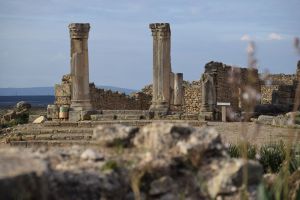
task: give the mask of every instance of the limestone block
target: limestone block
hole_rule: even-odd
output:
[[[41,116],[37,118],[32,122],[35,124],[39,124],[45,122],[47,120],[45,116]]]
[[[57,105],[48,105],[47,108],[47,118],[50,119],[58,119],[59,115],[59,109]]]
[[[55,96],[58,97],[64,97],[71,96],[71,84],[67,83],[63,83],[61,84],[56,84],[55,87]]]
[[[257,122],[263,124],[271,125],[273,121],[273,119],[276,117],[272,116],[264,115],[260,115],[258,118]]]

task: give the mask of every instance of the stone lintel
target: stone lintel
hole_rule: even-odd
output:
[[[88,23],[72,23],[70,24],[69,24],[70,38],[73,39],[88,39],[88,36],[90,28],[90,24]]]

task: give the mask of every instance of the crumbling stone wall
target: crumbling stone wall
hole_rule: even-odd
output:
[[[205,65],[205,73],[208,73],[212,75],[214,79],[214,83],[216,87],[216,98],[217,102],[229,102],[231,105],[231,109],[235,111],[243,110],[247,104],[246,101],[248,100],[245,96],[255,95],[254,99],[259,98],[261,89],[260,86],[260,81],[257,69],[253,69],[236,67],[230,66],[219,62],[215,62],[211,61]]]
[[[241,68],[229,66],[222,63],[214,62],[206,63],[205,70],[206,73],[212,73],[213,75],[216,88],[216,94],[217,102],[230,102],[233,110],[243,109],[244,103],[241,98],[241,97],[247,86],[251,86],[259,94],[261,90],[258,73],[256,69],[250,70],[247,68]],[[95,109],[116,110],[146,110],[150,108],[152,97],[152,85],[147,85],[139,92],[129,96],[118,92],[96,88],[94,84],[90,84],[91,103]],[[201,80],[190,82],[184,81],[184,100],[182,108],[182,111],[188,113],[196,113],[201,111],[202,95]],[[56,99],[55,104],[59,105],[70,105],[71,93],[70,80],[65,78],[60,85],[56,85]],[[276,78],[277,82],[282,79]]]
[[[261,89],[260,88],[260,84],[258,72],[256,69],[249,70],[248,68],[242,68],[229,66],[222,63],[215,62],[211,62],[206,64],[205,68],[205,72],[212,73],[214,77],[214,80],[216,88],[216,92],[217,102],[230,102],[233,110],[239,110],[239,100],[240,102],[241,109],[243,109],[245,104],[241,97],[247,88],[250,87],[257,92],[257,97],[259,97]],[[202,93],[201,80],[190,82],[184,81],[184,95],[183,112],[190,113],[196,113],[200,112],[201,108],[202,100]],[[152,95],[152,84],[144,87],[141,91],[149,95]],[[239,87],[242,90],[239,94]]]
[[[296,80],[296,75],[294,74],[271,74],[263,78],[263,80],[261,80],[261,104],[271,104],[272,102],[272,93],[273,95],[274,91],[278,91],[280,86],[282,92],[281,92],[284,98],[285,97],[290,98],[290,95],[286,94],[290,92],[290,91],[289,87],[284,87],[287,86],[292,86],[294,81]]]
[[[72,92],[71,81],[71,75],[69,74],[62,76],[62,80],[61,84],[55,84],[55,100],[54,104],[55,104],[59,106],[66,105],[70,105],[71,103],[71,96]]]
[[[184,95],[184,99],[182,109],[183,112],[188,113],[195,113],[200,112],[201,104],[201,82],[199,81],[192,81],[191,83],[187,81],[184,81],[183,85]],[[152,85],[150,84],[141,89],[141,92],[147,95],[152,96]],[[151,103],[151,98],[149,103],[150,105]],[[172,111],[172,106],[171,109]]]
[[[201,93],[202,91],[201,86],[201,82],[199,81],[194,81],[190,83],[189,82],[185,82],[184,85],[184,98],[183,111],[187,113],[195,113],[200,112],[202,98],[201,97]]]
[[[134,93],[131,95],[127,95],[123,93],[115,92],[108,90],[101,89],[97,88],[94,83],[90,83],[89,87],[90,91],[91,102],[94,109],[103,110],[148,110],[150,106],[152,96],[141,92]],[[71,105],[71,79],[69,75],[64,75],[62,79],[62,84],[55,84],[55,104],[58,106],[67,105]]]
[[[272,95],[273,91],[277,91],[279,86],[280,85],[274,85],[270,84],[272,85],[261,85],[261,104],[271,104],[272,102]]]
[[[93,108],[97,109],[110,110],[148,110],[150,106],[152,97],[148,95],[141,92],[138,92],[131,95],[130,96],[123,93],[116,92],[110,91],[112,90],[107,90],[96,88],[94,84],[90,84],[90,88],[91,102],[93,106]]]

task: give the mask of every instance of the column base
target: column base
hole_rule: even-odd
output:
[[[155,114],[162,115],[167,115],[169,112],[169,108],[167,104],[168,103],[161,103],[157,104],[152,104],[149,109],[150,112],[154,112]]]
[[[73,110],[81,111],[84,110],[92,110],[93,108],[92,104],[91,104],[90,100],[71,100],[71,103],[70,108]]]
[[[90,115],[94,114],[98,111],[93,110],[93,108],[91,102],[88,100],[72,100],[71,102],[69,114],[69,121],[75,121],[75,122],[83,120],[90,120]]]
[[[96,114],[97,114],[99,113],[95,110],[70,110],[69,113],[69,121],[75,122],[80,121],[87,120],[91,120],[91,115]]]

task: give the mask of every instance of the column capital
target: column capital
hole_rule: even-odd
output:
[[[151,23],[150,25],[149,23],[149,28],[150,28],[152,32],[152,36],[154,36],[169,37],[171,34],[170,27],[169,23]]]
[[[88,23],[72,23],[67,27],[69,27],[70,37],[72,39],[87,39],[88,37],[89,32],[90,28],[90,24]]]

